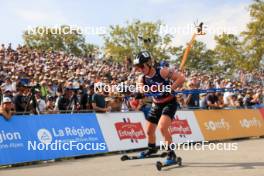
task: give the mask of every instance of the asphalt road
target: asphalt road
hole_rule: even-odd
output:
[[[156,175],[177,176],[224,176],[222,175],[231,176],[238,176],[242,175],[251,176],[259,176],[264,175],[264,139],[255,139],[234,141],[230,141],[226,144],[230,145],[230,143],[237,143],[237,151],[220,151],[216,150],[212,151],[207,150],[203,151],[192,150],[186,151],[181,149],[176,153],[183,158],[183,167],[173,166],[165,168],[161,171],[157,171],[155,166],[156,160],[164,160],[157,158],[140,160],[126,161],[122,162],[120,159],[121,155],[117,154],[104,156],[93,157],[63,161],[27,166],[0,169],[0,176],[76,176],[150,176]],[[134,155],[137,153],[129,153],[129,155]]]

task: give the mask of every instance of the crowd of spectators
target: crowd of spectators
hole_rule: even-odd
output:
[[[140,99],[133,97],[129,99],[121,97],[130,93],[126,92],[121,93],[115,92],[106,93],[102,90],[94,91],[94,86],[99,84],[108,85],[117,85],[123,83],[128,85],[135,84],[138,73],[135,73],[132,68],[131,59],[127,58],[123,63],[117,63],[109,59],[100,59],[89,56],[81,58],[60,52],[46,51],[39,51],[22,46],[13,49],[11,45],[7,46],[2,44],[0,48],[0,94],[2,102],[1,109],[8,104],[8,109],[12,109],[17,114],[33,114],[56,113],[95,111],[99,112],[141,110],[148,106],[152,103],[148,98]],[[240,108],[263,104],[264,98],[263,99],[264,91],[263,87],[264,81],[264,72],[259,72],[253,73],[239,72],[231,79],[227,79],[219,74],[217,75],[211,75],[207,73],[201,73],[187,70],[185,73],[187,79],[183,89],[233,88],[245,90],[241,92],[231,92],[203,94],[177,95],[180,108],[207,108],[211,109],[230,108]]]

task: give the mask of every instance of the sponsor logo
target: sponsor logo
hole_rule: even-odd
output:
[[[243,118],[245,119],[240,120],[240,124],[242,128],[261,128],[262,125],[260,120],[258,120],[254,117],[255,118],[249,119]]]
[[[115,123],[115,127],[120,140],[123,140],[127,139],[131,140],[132,143],[136,142],[137,143],[139,139],[145,139],[146,137],[145,133],[144,132],[143,128],[140,122],[136,122],[132,123],[129,118],[125,118],[124,117],[123,122],[119,122]]]
[[[176,116],[176,117],[172,122],[171,126],[169,128],[169,132],[172,134],[170,135],[179,134],[180,137],[186,137],[186,135],[191,135],[192,133],[192,131],[189,124],[187,119],[182,120],[181,121],[177,115]]]
[[[63,136],[72,137],[80,137],[78,138],[86,137],[92,135],[96,135],[96,131],[95,128],[86,128],[82,126],[78,128],[77,128],[73,126],[71,127],[66,127],[62,129],[56,129],[52,128],[51,130],[53,135],[55,136],[53,137],[65,137]]]
[[[217,121],[211,121],[213,120],[204,123],[205,126],[208,131],[216,131],[218,129],[223,129],[228,130],[230,129],[230,125],[229,122],[226,122],[225,119],[221,118],[223,119],[221,119]]]
[[[52,136],[50,132],[46,129],[42,128],[43,129],[39,129],[37,133],[37,136],[40,142],[44,144],[50,144],[52,141]]]

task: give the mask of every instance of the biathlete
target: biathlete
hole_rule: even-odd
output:
[[[163,92],[153,97],[153,103],[151,109],[149,113],[146,117],[147,123],[147,128],[146,126],[148,145],[148,150],[141,153],[140,155],[142,158],[150,156],[154,154],[158,151],[156,147],[156,137],[155,132],[157,127],[164,138],[164,143],[170,145],[172,142],[172,137],[169,131],[169,127],[171,124],[177,109],[177,104],[175,95],[170,92]],[[167,67],[160,68],[160,67],[155,68],[152,63],[152,57],[148,51],[143,51],[138,53],[133,63],[136,70],[144,74],[139,77],[138,83],[141,88],[148,86],[148,87],[155,86],[165,86],[170,85],[172,90],[176,90],[176,89],[181,87],[185,80],[185,77],[181,73],[176,71],[175,69],[171,69]],[[175,162],[177,158],[174,151],[168,147],[168,151],[167,158],[165,162],[168,164]]]

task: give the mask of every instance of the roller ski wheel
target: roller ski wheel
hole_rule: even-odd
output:
[[[142,159],[157,158],[163,158],[167,156],[167,154],[168,153],[164,152],[160,154],[155,154],[145,156],[143,152],[142,152],[143,153],[139,153],[141,154],[137,156],[132,156],[124,155],[120,158],[122,162],[123,161],[132,160]]]
[[[128,155],[123,155],[120,159],[122,160],[120,161],[125,161],[130,159]]]
[[[182,165],[182,159],[181,157],[177,157],[177,159],[175,160],[167,160],[163,163],[159,161],[156,162],[156,167],[159,172],[160,170],[161,172],[162,168],[171,166],[176,165],[178,165],[180,168]]]

